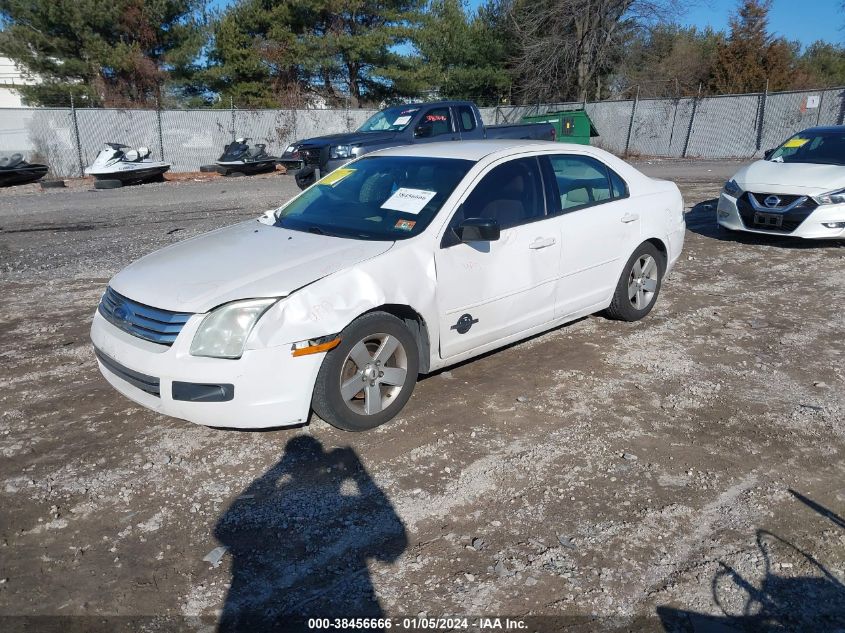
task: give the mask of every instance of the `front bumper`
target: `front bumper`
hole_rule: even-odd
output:
[[[313,388],[324,354],[293,357],[289,345],[259,349],[246,350],[240,359],[235,360],[195,357],[189,354],[190,343],[203,315],[196,315],[190,319],[171,347],[145,341],[120,330],[104,319],[98,310],[92,323],[91,336],[102,374],[115,389],[136,403],[163,414],[208,426],[248,429],[295,425],[307,422]],[[226,399],[214,401],[195,401],[174,399],[174,383],[221,386]],[[176,396],[185,398],[185,385],[176,384]]]
[[[845,239],[845,228],[826,228],[823,223],[845,222],[845,205],[831,205],[819,206],[814,210],[793,230],[763,229],[750,226],[742,219],[737,204],[737,199],[722,192],[717,205],[716,218],[718,224],[728,229],[766,235],[797,237],[807,239]]]

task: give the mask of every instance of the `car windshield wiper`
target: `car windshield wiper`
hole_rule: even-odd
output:
[[[326,232],[319,227],[317,226],[311,226],[306,229],[308,231],[307,232],[316,234],[321,235],[326,235]]]

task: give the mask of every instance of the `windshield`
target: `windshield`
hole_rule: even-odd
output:
[[[769,160],[773,162],[792,163],[809,163],[839,165],[845,165],[845,130],[841,131],[811,132],[802,132],[792,137],[772,153]]]
[[[415,114],[419,111],[420,107],[398,106],[378,112],[367,120],[357,131],[362,132],[391,131],[400,131],[404,129],[409,125]]]
[[[404,239],[421,233],[435,216],[444,202],[473,165],[472,161],[442,158],[389,156],[362,158],[344,168],[337,169],[319,181],[301,195],[277,211],[276,224],[284,228],[321,234],[360,239],[390,241]]]

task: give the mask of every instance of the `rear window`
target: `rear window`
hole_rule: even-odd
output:
[[[475,117],[471,108],[467,106],[459,106],[458,108],[461,130],[462,131],[473,131],[476,127]]]

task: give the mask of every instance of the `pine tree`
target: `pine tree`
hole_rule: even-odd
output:
[[[730,33],[726,41],[719,46],[712,84],[713,89],[719,93],[739,93],[761,91],[768,85],[770,90],[780,90],[790,87],[795,61],[795,51],[793,45],[782,39],[775,39],[768,33],[768,17],[771,0],[743,0],[737,14],[730,19]]]
[[[170,86],[178,93],[178,87],[195,69],[195,61],[203,42],[199,20],[200,0],[0,0],[0,53],[12,59],[27,72],[41,77],[42,83],[20,88],[24,100],[33,105],[65,105],[72,92],[82,104],[119,106],[140,105],[149,106],[161,101]]]

